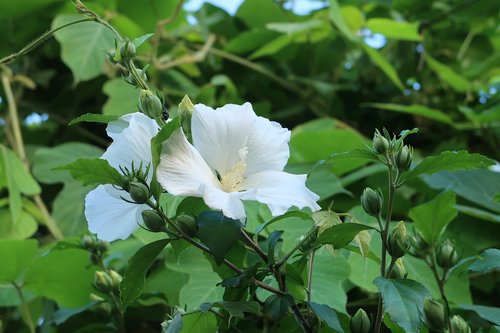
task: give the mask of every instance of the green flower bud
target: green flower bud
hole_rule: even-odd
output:
[[[105,272],[101,271],[96,271],[95,274],[94,281],[94,285],[95,289],[99,291],[104,293],[108,293],[112,291],[114,288],[113,281],[109,274]]]
[[[405,279],[407,276],[408,275],[403,262],[401,258],[398,258],[395,263],[390,275],[390,278],[397,279]]]
[[[90,296],[90,300],[93,302],[101,302],[105,301],[105,299],[98,295],[93,293],[91,293]]]
[[[366,333],[370,332],[370,327],[371,325],[370,320],[367,314],[364,310],[360,308],[351,319],[350,324],[350,329],[352,333]]]
[[[166,230],[165,222],[161,216],[154,210],[145,210],[141,213],[145,226],[152,232],[161,232]]]
[[[400,221],[392,231],[388,239],[388,251],[390,255],[394,258],[399,258],[405,255],[408,249],[409,245],[407,230],[403,221]]]
[[[185,133],[189,136],[190,136],[191,130],[191,123],[192,115],[194,111],[194,106],[193,104],[187,95],[185,95],[178,107],[178,112],[181,119],[181,122],[184,133]]]
[[[129,185],[129,193],[133,201],[139,204],[142,204],[147,203],[152,194],[148,186],[145,184],[141,182],[130,182]]]
[[[401,149],[397,154],[395,160],[395,164],[397,168],[403,171],[405,171],[409,170],[410,166],[411,166],[413,150],[412,148],[406,145],[401,148]]]
[[[136,79],[132,74],[127,71],[126,76],[124,79],[126,82],[133,86],[138,86],[138,83]],[[146,72],[148,66],[145,66],[145,68],[139,71],[139,75],[142,79],[142,80],[146,82],[148,79]]]
[[[82,237],[81,242],[82,247],[88,250],[94,249],[94,248],[96,244],[95,240],[92,236],[86,235]]]
[[[445,316],[444,309],[442,304],[436,301],[431,298],[426,298],[424,302],[424,313],[429,327],[437,331],[442,331],[445,326]]]
[[[458,315],[454,315],[451,319],[451,323],[452,331],[455,333],[471,333],[471,329],[467,322],[460,316]]]
[[[156,119],[162,117],[163,108],[163,104],[160,98],[152,93],[151,91],[143,89],[140,94],[139,101],[139,108],[141,112],[142,112],[151,118]]]
[[[109,248],[109,243],[105,241],[101,240],[97,240],[95,244],[95,248],[100,252],[102,253],[106,252]]]
[[[194,217],[187,215],[179,215],[176,220],[178,225],[183,232],[187,235],[191,237],[192,237],[196,235],[198,231],[198,225]]]
[[[362,206],[366,213],[372,216],[377,216],[381,213],[383,205],[383,197],[381,191],[376,191],[368,187],[364,189],[364,190],[361,196],[361,202]]]
[[[136,48],[134,44],[129,40],[127,39],[121,44],[120,49],[120,54],[121,60],[126,61],[130,60],[134,58],[136,54]]]
[[[108,50],[110,51],[106,51],[107,58],[110,63],[114,65],[117,64],[117,61],[115,60],[117,56],[116,50]]]
[[[439,266],[446,269],[451,267],[455,265],[459,259],[458,254],[454,247],[452,243],[447,239],[437,248],[436,255],[436,259]]]
[[[388,140],[382,135],[380,133],[377,129],[376,131],[373,138],[373,150],[379,154],[385,154],[388,150],[390,146],[390,144]]]
[[[110,270],[109,272],[109,276],[110,276],[113,283],[113,287],[116,291],[117,290],[123,278],[120,274],[113,270]]]
[[[113,310],[112,305],[107,302],[102,302],[98,304],[97,303],[96,308],[97,312],[101,315],[105,317],[109,317],[111,314]]]

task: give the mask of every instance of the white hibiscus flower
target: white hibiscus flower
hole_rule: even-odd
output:
[[[167,141],[163,144],[160,163],[157,169],[157,177],[160,184],[171,194],[178,195],[202,197],[207,205],[213,209],[220,209],[226,217],[244,221],[246,216],[242,200],[256,200],[267,205],[274,216],[283,215],[292,205],[301,208],[308,207],[315,211],[320,208],[316,201],[320,198],[305,187],[306,175],[295,175],[282,171],[289,157],[289,147],[290,131],[283,128],[277,123],[256,115],[248,102],[240,106],[229,104],[215,110],[202,104],[195,105],[191,125],[193,145],[189,143],[181,129],[175,131]]]
[[[149,208],[146,204],[135,204],[124,201],[122,198],[132,201],[129,194],[110,185],[101,185],[88,193],[85,200],[85,214],[90,231],[97,234],[98,239],[109,241],[128,238],[138,227],[138,222],[142,220],[141,212]],[[109,123],[106,130],[108,135],[113,141],[101,158],[107,160],[111,166],[118,170],[122,167],[130,170],[132,165],[136,168],[142,165],[143,172],[152,160],[150,140],[157,134],[159,129],[156,122],[142,113],[137,112],[122,116],[117,120]],[[151,171],[147,181],[151,181]]]

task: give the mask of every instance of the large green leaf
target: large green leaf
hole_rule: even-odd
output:
[[[429,244],[434,245],[438,241],[439,237],[443,232],[448,224],[457,216],[457,211],[455,207],[456,197],[453,192],[444,192],[432,200],[411,209],[408,216],[413,220],[417,229],[421,232],[422,236]]]
[[[52,250],[46,255],[36,258],[26,273],[25,278],[25,288],[37,295],[46,297],[55,300],[61,307],[79,307],[89,303],[89,294],[93,292],[92,282],[94,278],[94,268],[89,266],[88,252],[83,250],[75,249],[65,249],[63,250]]]
[[[139,249],[129,261],[124,277],[120,284],[121,308],[122,312],[141,294],[144,286],[146,274],[149,268],[155,259],[168,243],[169,239],[162,239],[157,241],[150,243]]]
[[[344,333],[342,326],[341,326],[336,312],[327,305],[323,304],[319,304],[311,302],[310,305],[315,314],[331,328],[335,330],[336,332],[340,333]]]
[[[89,159],[85,158],[81,158],[72,163],[62,166],[54,168],[53,170],[68,170],[75,179],[81,181],[85,185],[112,184],[112,185],[123,186],[124,182],[123,178],[117,170],[110,166],[108,161],[100,158]]]
[[[105,83],[103,87],[103,91],[108,97],[108,99],[104,105],[102,113],[107,116],[119,116],[133,112],[138,111],[139,90],[125,82],[123,78],[116,78]]]
[[[13,220],[11,213],[8,209],[0,209],[0,239],[24,239],[29,237],[33,235],[38,229],[38,225],[36,221],[33,216],[29,214],[22,210],[16,221]]]
[[[239,221],[225,217],[221,212],[211,211],[206,211],[199,215],[196,220],[199,228],[198,237],[206,244],[213,254],[216,262],[219,266],[223,261],[228,251],[237,243],[240,238],[242,225]]]
[[[55,32],[55,37],[61,45],[61,56],[64,62],[71,70],[73,74],[75,84],[81,81],[89,80],[101,74],[106,57],[105,51],[112,48],[114,44],[115,36],[108,28],[101,24],[94,22],[83,22]],[[52,23],[52,29],[68,23],[82,19],[83,16],[62,14],[56,17]]]
[[[0,282],[11,282],[16,280],[23,271],[27,269],[28,265],[32,262],[34,256],[38,248],[37,241],[35,240],[0,240],[0,256],[2,259],[2,268],[0,271]]]
[[[358,223],[341,223],[328,228],[321,233],[317,240],[317,243],[322,244],[329,244],[338,249],[342,248],[348,245],[356,236],[360,231],[366,230],[373,229],[373,227]]]
[[[469,270],[477,272],[485,273],[489,272],[493,270],[500,270],[500,249],[487,249],[469,266]]]
[[[182,315],[182,329],[179,333],[213,333],[217,332],[217,320],[214,313],[210,312],[197,312],[192,314]]]
[[[383,299],[384,310],[396,324],[405,330],[405,332],[415,333],[419,332],[422,325],[421,316],[423,309],[423,305],[424,299],[430,295],[429,291],[418,282],[408,279],[387,279],[379,277],[374,282],[381,294]]]
[[[475,305],[461,304],[459,308],[475,312],[476,313],[482,318],[495,324],[496,325],[500,325],[500,308],[496,307],[492,307],[479,305]]]
[[[439,110],[430,108],[426,106],[422,105],[415,104],[409,105],[403,105],[387,103],[368,103],[367,106],[379,109],[410,114],[412,114],[416,116],[423,117],[444,123],[449,124],[453,124],[453,119],[447,114]]]
[[[180,128],[181,124],[180,117],[174,118],[163,127],[151,141],[151,145],[152,157],[153,166],[156,168],[160,161],[160,157],[163,144],[172,134],[176,129]]]
[[[427,53],[425,57],[427,63],[432,70],[444,81],[453,89],[459,92],[464,92],[468,91],[471,87],[471,83],[465,78],[451,69],[451,68],[444,64],[439,62],[433,58]]]
[[[410,23],[411,22],[396,21],[386,18],[371,18],[366,23],[366,27],[372,31],[372,32],[382,34],[391,39],[410,41],[419,41],[423,38],[418,34],[418,28],[419,24],[418,22]]]
[[[364,43],[360,43],[361,47],[370,58],[372,62],[380,68],[384,73],[392,82],[392,83],[402,91],[404,90],[404,87],[395,68],[392,65],[380,52]]]
[[[423,174],[431,174],[442,171],[468,170],[481,168],[485,168],[495,163],[494,161],[480,154],[471,154],[466,151],[445,151],[436,156],[431,156],[427,157],[412,170],[405,175],[406,179],[408,179]]]

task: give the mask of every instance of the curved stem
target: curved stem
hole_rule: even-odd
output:
[[[444,287],[446,280],[446,271],[444,271],[442,277],[439,276],[437,269],[437,264],[435,256],[435,252],[433,249],[431,256],[432,263],[429,265],[432,271],[437,284],[439,289],[440,295],[445,305],[446,328],[450,330],[451,333],[454,333],[451,324],[451,320],[450,318],[451,312],[448,300],[445,293]]]
[[[19,286],[16,282],[12,282],[12,284],[16,290],[17,293],[21,304],[20,303],[21,310],[25,317],[30,333],[35,333],[36,331],[31,315],[28,305],[25,300],[24,295],[23,297],[21,286]]]
[[[262,250],[256,242],[254,242],[252,238],[248,235],[244,229],[241,229],[241,234],[247,245],[251,247],[261,258],[267,265],[268,261],[268,257],[267,256]]]

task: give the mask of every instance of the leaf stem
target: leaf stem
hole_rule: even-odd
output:
[[[13,281],[12,284],[15,288],[19,298],[21,305],[20,303],[21,310],[25,317],[30,333],[34,333],[36,332],[28,305],[25,300],[24,296],[23,296],[21,287],[17,283]]]
[[[444,270],[441,278],[439,275],[437,269],[437,264],[435,254],[435,250],[434,247],[431,251],[431,258],[432,262],[428,264],[432,271],[437,284],[439,289],[440,295],[445,305],[446,330],[449,329],[451,333],[454,333],[453,328],[451,325],[451,320],[450,318],[451,312],[448,300],[445,293],[444,286],[446,282],[446,270]]]
[[[267,255],[263,252],[259,245],[248,235],[244,229],[241,229],[241,234],[243,238],[247,245],[251,247],[261,258],[266,264],[268,263],[268,259]]]

